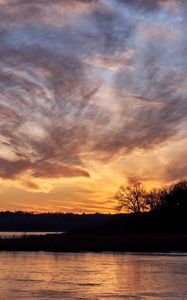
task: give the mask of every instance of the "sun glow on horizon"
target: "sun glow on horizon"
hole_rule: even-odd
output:
[[[105,212],[114,213],[116,205],[113,196],[120,185],[141,182],[149,188],[164,185],[187,177],[186,151],[187,105],[186,99],[187,85],[186,72],[187,68],[186,57],[186,25],[187,7],[184,1],[134,1],[105,0],[31,1],[24,2],[5,0],[0,2],[0,18],[1,22],[0,51],[0,194],[1,210],[59,211],[64,212]]]

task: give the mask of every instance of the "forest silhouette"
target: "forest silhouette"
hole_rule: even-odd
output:
[[[174,209],[187,209],[187,180],[181,180],[168,186],[165,186],[161,188],[154,188],[148,191],[146,189],[141,183],[137,183],[132,185],[128,185],[126,186],[122,185],[117,192],[114,197],[118,202],[117,210],[121,211],[123,209],[128,212],[136,213],[145,212],[164,210]]]
[[[60,234],[48,234],[44,236],[24,236],[21,238],[14,237],[7,239],[0,238],[0,250],[25,251],[43,250],[48,251],[149,251],[187,251],[187,181],[182,180],[167,186],[160,188],[148,190],[141,184],[136,184],[124,186],[120,186],[117,192],[114,196],[118,204],[116,208],[118,213],[114,214],[81,214],[83,215],[58,213],[56,214],[37,214],[21,212],[0,212],[0,230],[3,231],[63,231],[66,233]]]

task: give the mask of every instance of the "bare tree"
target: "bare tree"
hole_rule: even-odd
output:
[[[117,210],[122,211],[120,210],[124,210],[127,212],[138,213],[142,212],[146,210],[146,192],[143,186],[139,183],[137,184],[135,184],[126,186],[122,185],[117,192],[114,197],[117,201],[118,200],[119,205],[117,206]]]
[[[161,207],[162,203],[163,193],[164,192],[163,189],[155,188],[154,188],[148,192],[145,197],[146,199],[146,201],[147,207],[149,211],[153,211],[157,210]]]

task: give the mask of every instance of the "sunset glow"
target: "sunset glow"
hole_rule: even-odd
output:
[[[0,173],[0,210],[22,210],[26,211],[92,213],[98,212],[109,213],[115,212],[116,202],[112,197],[121,184],[141,182],[148,186],[159,186],[187,177],[187,137],[186,133],[187,123],[187,64],[186,53],[187,37],[186,33],[187,11],[187,4],[185,0],[153,0],[149,1],[121,0],[77,0],[43,1],[1,0],[0,5]]]

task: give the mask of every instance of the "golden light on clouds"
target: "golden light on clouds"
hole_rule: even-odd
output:
[[[186,152],[187,147],[186,132],[187,125],[186,78],[186,36],[185,32],[187,7],[185,1],[167,1],[155,0],[151,1],[103,0],[34,1],[30,2],[19,0],[13,1],[5,0],[0,2],[0,20],[1,26],[0,45],[0,161],[1,209],[43,211],[90,212],[114,212],[116,204],[112,197],[120,184],[142,182],[148,186],[161,185],[187,176]]]

